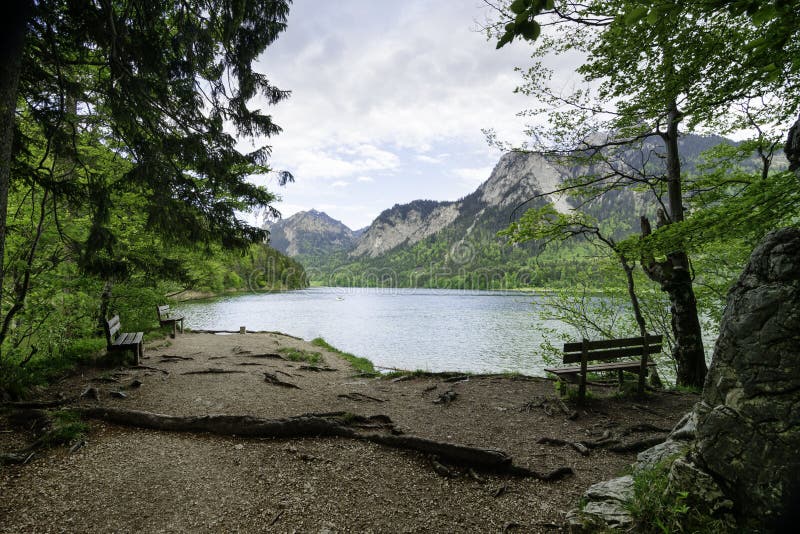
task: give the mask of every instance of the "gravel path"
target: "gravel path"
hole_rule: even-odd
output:
[[[555,398],[552,380],[517,377],[473,377],[455,384],[433,376],[397,381],[357,377],[346,361],[307,342],[279,334],[216,335],[188,333],[146,351],[144,365],[165,371],[126,368],[82,371],[61,382],[49,395],[75,395],[91,384],[100,391],[100,399],[82,404],[121,407],[174,415],[241,414],[274,418],[342,410],[366,416],[385,413],[406,433],[460,444],[502,449],[513,456],[514,463],[544,472],[563,466],[573,467],[575,475],[551,483],[487,473],[450,478],[438,474],[424,455],[341,438],[274,440],[158,432],[92,422],[87,445],[71,455],[64,447],[47,451],[25,466],[0,467],[0,532],[503,532],[551,532],[590,484],[614,476],[636,456],[595,450],[586,458],[570,448],[535,443],[544,436],[570,440],[596,439],[604,433],[644,422],[668,429],[697,399],[693,395],[657,394],[642,404],[611,397],[593,401],[575,420],[536,405],[542,400]],[[259,356],[288,348],[320,352],[329,371],[303,370],[304,363]],[[300,388],[290,389],[266,383],[265,371]],[[1,433],[0,449],[20,441],[20,434]],[[445,391],[453,391],[457,398],[448,404],[433,403]],[[213,368],[229,373],[186,374]],[[126,398],[111,398],[111,391],[124,391]],[[133,379],[142,382],[141,388],[130,388]]]

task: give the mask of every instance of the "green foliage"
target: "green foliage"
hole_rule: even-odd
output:
[[[635,520],[634,531],[647,534],[696,533],[706,532],[731,533],[736,531],[733,525],[725,519],[713,517],[692,500],[691,495],[687,492],[676,492],[668,491],[669,480],[668,476],[670,466],[675,457],[660,463],[652,469],[641,470],[634,473],[634,496],[628,507]]]
[[[336,354],[349,362],[354,369],[359,372],[368,375],[378,376],[378,373],[369,359],[363,357],[359,357],[347,352],[342,351],[331,345],[319,336],[311,341],[312,345],[319,347]]]
[[[275,195],[249,178],[270,173],[266,146],[242,154],[233,135],[267,137],[280,131],[265,112],[248,108],[257,95],[273,105],[288,96],[253,69],[253,62],[284,28],[289,5],[282,0],[254,1],[213,0],[198,11],[183,3],[163,3],[133,7],[125,0],[98,3],[22,2],[31,8],[12,20],[27,46],[3,55],[3,73],[21,64],[19,86],[2,93],[0,107],[15,116],[14,128],[3,129],[2,146],[13,146],[10,160],[0,161],[0,197],[0,212],[8,216],[0,225],[0,288],[3,297],[0,312],[0,393],[22,394],[25,389],[76,363],[80,340],[96,338],[103,317],[118,312],[126,329],[148,331],[155,327],[155,304],[164,304],[165,294],[176,289],[199,286],[217,291],[228,289],[304,287],[306,281],[301,266],[264,246],[265,230],[249,225],[240,214],[261,210],[274,213]],[[276,173],[279,186],[293,179],[289,173]],[[230,249],[245,251],[238,259]]]
[[[321,353],[313,351],[306,351],[306,350],[289,347],[282,347],[277,351],[289,360],[294,361],[303,361],[312,364],[316,364],[322,362],[322,357]]]
[[[80,416],[73,412],[66,410],[63,410],[52,413],[52,427],[42,438],[43,446],[68,445],[85,438],[88,432],[89,428],[87,424],[81,420]]]

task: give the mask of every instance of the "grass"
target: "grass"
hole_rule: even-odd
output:
[[[288,347],[284,347],[277,350],[280,353],[289,360],[298,362],[302,361],[312,364],[322,363],[322,356],[320,352],[310,351]]]
[[[70,444],[85,438],[88,432],[88,425],[80,419],[79,415],[73,412],[66,410],[62,410],[53,413],[52,418],[52,428],[43,438],[43,445],[48,446],[52,446],[66,444]]]
[[[634,518],[634,530],[639,533],[648,534],[654,533],[665,534],[680,533],[713,532],[720,534],[734,532],[733,525],[723,519],[712,517],[708,512],[697,507],[688,492],[668,492],[669,469],[676,456],[658,463],[653,469],[640,470],[634,474],[634,497],[627,507]]]
[[[350,353],[342,351],[331,345],[322,338],[319,337],[312,340],[310,344],[336,354],[349,362],[354,369],[366,375],[378,376],[379,374],[370,360],[366,358],[356,356]]]

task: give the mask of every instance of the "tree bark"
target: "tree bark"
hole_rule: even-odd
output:
[[[689,268],[689,260],[685,251],[679,250],[668,254],[665,261],[657,262],[652,256],[642,257],[642,265],[648,277],[660,284],[662,290],[668,294],[671,307],[672,326],[675,342],[673,354],[677,367],[677,384],[702,388],[707,370],[696,300]],[[659,214],[659,226],[684,220],[681,185],[681,171],[678,148],[679,125],[681,116],[674,99],[668,103],[668,129],[663,135],[667,152],[666,162],[670,217]],[[647,237],[651,232],[650,224],[646,217],[642,217],[642,235]]]
[[[688,263],[687,255],[681,251],[668,255],[665,261],[657,262],[652,256],[642,257],[642,266],[648,277],[660,284],[661,290],[667,293],[670,301],[671,324],[675,341],[672,354],[677,366],[677,384],[702,388],[707,370],[696,300],[689,271],[682,266]],[[642,235],[646,236],[651,233],[649,220],[642,216]]]
[[[26,26],[33,9],[31,0],[14,0],[5,6],[3,15],[0,19],[0,86],[0,295],[4,284],[5,250],[8,198],[11,177],[10,173],[14,132],[16,107],[26,31]]]

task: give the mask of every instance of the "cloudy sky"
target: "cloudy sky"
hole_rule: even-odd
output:
[[[292,171],[297,181],[279,190],[283,200],[277,207],[285,216],[315,207],[355,229],[368,225],[383,209],[416,199],[455,200],[473,191],[490,173],[501,153],[488,145],[480,129],[493,127],[506,140],[520,140],[522,123],[515,113],[533,104],[513,91],[521,79],[513,68],[530,64],[528,45],[516,42],[498,51],[477,29],[488,13],[481,0],[294,0],[286,31],[261,59],[259,66],[278,88],[291,90],[293,96],[268,110],[284,132],[268,141],[273,150],[272,168]]]

